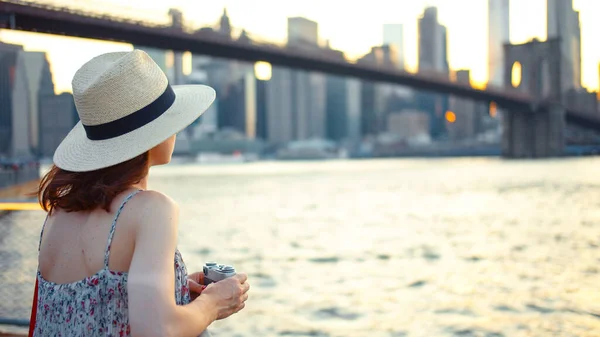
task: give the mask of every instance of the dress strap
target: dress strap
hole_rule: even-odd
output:
[[[116,225],[118,218],[122,211],[126,203],[134,196],[138,193],[142,191],[143,190],[136,190],[125,197],[117,211],[114,219],[113,220],[110,230],[108,238],[107,245],[105,252],[104,261],[104,267],[108,269],[109,258],[111,245],[114,234],[116,227]]]
[[[43,235],[43,231],[44,233],[45,226],[49,217],[49,213],[47,213],[44,221],[43,224],[40,234],[38,248],[38,254],[40,251]]]

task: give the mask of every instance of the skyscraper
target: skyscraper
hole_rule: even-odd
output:
[[[562,59],[561,66],[561,81],[563,93],[573,88],[577,89],[581,88],[581,34],[580,27],[579,12],[573,10],[573,4],[572,0],[547,0],[547,38],[561,38],[561,55]]]
[[[325,138],[325,102],[326,80],[323,74],[298,70],[292,70],[291,75],[291,99],[293,140],[300,140],[314,138]],[[318,45],[319,39],[317,22],[301,17],[290,17],[288,20],[288,48],[312,49],[316,52],[323,52]]]
[[[422,16],[418,21],[418,56],[419,60],[418,69],[419,73],[442,79],[447,79],[449,75],[447,28],[439,23],[437,8],[433,7],[427,7]],[[419,92],[416,97],[418,110],[424,111],[428,113],[430,117],[430,135],[434,138],[438,138],[444,136],[446,132],[444,117],[445,112],[448,108],[448,95],[434,94],[427,92]]]
[[[188,127],[194,129],[198,126],[201,132],[212,133],[218,130],[218,113],[217,115],[219,99],[217,97],[213,103],[199,119]],[[192,59],[192,73],[188,76],[187,81],[188,84],[200,84],[209,85],[211,84],[206,70],[203,66],[211,64],[208,58],[204,59],[194,56]],[[206,60],[206,63],[201,62]]]
[[[393,87],[388,84],[366,81],[362,83],[360,90],[360,128],[362,136],[373,135],[377,135],[386,130],[386,108],[389,97]],[[389,69],[393,69],[397,67],[396,60],[397,60],[395,46],[384,45],[372,47],[370,52],[359,59],[357,63]]]
[[[346,141],[357,142],[360,138],[360,117],[361,82],[357,79],[352,79],[331,75],[327,77],[326,122],[326,138],[335,141]]]
[[[228,86],[219,106],[220,110],[217,116],[219,129],[228,128],[235,129],[249,139],[256,139],[257,111],[257,81],[253,72],[249,72]]]
[[[254,72],[249,72],[245,74],[243,79],[244,83],[244,109],[245,125],[244,123],[246,137],[250,139],[255,139],[257,134],[256,130],[257,124],[257,80],[255,76]]]
[[[16,65],[13,71],[12,100],[12,140],[11,152],[8,154],[13,157],[28,157],[32,155],[30,143],[31,111],[30,107],[31,103],[29,93],[29,87],[27,83],[27,79],[26,64],[24,54],[25,52],[21,51],[16,54]]]
[[[319,42],[318,39],[318,23],[309,19],[301,17],[288,17],[287,32],[288,44],[309,44],[317,46]]]
[[[325,138],[325,125],[326,121],[325,110],[325,99],[326,85],[325,76],[321,74],[297,70],[292,70],[291,79],[292,98],[291,102],[292,114],[293,136],[293,140],[301,140],[313,138]]]
[[[183,56],[182,52],[178,51],[173,51],[173,76],[172,83],[176,85],[184,84],[183,67]],[[169,11],[169,15],[171,18],[171,27],[183,32],[184,25],[183,14],[180,10],[173,8],[172,7]]]
[[[22,71],[17,71],[17,59],[22,47],[17,45],[5,44],[0,42],[0,157],[5,156],[11,156],[13,152],[13,135],[14,131],[13,124],[14,115],[13,110],[14,106],[20,103],[26,103],[26,92],[25,82],[17,79],[20,75],[24,75]],[[13,101],[14,93],[17,88],[16,83],[21,83],[21,95],[25,100],[20,102]]]
[[[346,104],[347,112],[347,125],[348,129],[347,138],[353,141],[360,141],[361,132],[360,134],[361,128],[360,124],[361,118],[361,91],[362,83],[359,79],[353,78],[349,78],[346,80],[347,86],[347,106]]]
[[[456,119],[452,124],[447,126],[448,132],[452,139],[462,139],[474,137],[476,130],[476,108],[475,101],[468,99],[455,97],[451,97],[450,104],[451,109],[455,114]],[[456,79],[457,83],[468,85],[470,84],[470,70],[458,70],[456,73]]]
[[[21,46],[0,43],[0,156],[27,157],[38,154],[41,146],[40,131],[40,120],[46,117],[41,113],[40,108],[44,106],[45,97],[54,97],[54,86],[50,69],[45,53],[24,51]]]
[[[73,97],[71,93],[64,93],[57,96],[45,96],[40,98],[40,105],[39,110],[41,117],[39,122],[40,136],[40,141],[38,153],[41,157],[50,158],[53,154],[60,143],[77,123],[78,119]]]
[[[339,76],[331,75],[327,77],[326,121],[326,139],[337,141],[344,139],[347,135],[347,127],[345,127],[347,123],[347,93],[345,79]]]
[[[269,81],[265,79],[260,79],[256,78],[256,138],[265,141],[268,139],[268,135],[267,114],[267,88]]]
[[[488,7],[488,19],[489,23],[488,36],[488,69],[489,83],[497,87],[502,87],[505,85],[504,80],[504,55],[503,44],[510,42],[509,15],[509,0],[489,0]]]
[[[272,67],[272,76],[266,85],[266,133],[268,142],[275,145],[281,145],[293,140],[292,103],[292,72],[290,69],[278,67]]]
[[[447,29],[444,25],[440,25],[441,35],[441,48],[442,68],[442,72],[448,74],[449,74],[448,48],[448,38]]]
[[[397,54],[396,55],[397,59],[396,60],[399,69],[404,70],[405,68],[404,35],[403,24],[383,24],[383,45],[389,45],[394,46]]]
[[[432,72],[448,73],[447,44],[447,35],[446,28],[439,23],[438,18],[437,7],[427,7],[422,16],[418,21],[418,31],[419,35],[418,52],[419,64],[418,66],[419,72]]]
[[[220,19],[219,28],[219,33],[221,34],[228,39],[232,39],[232,28],[229,16],[228,15],[227,10],[228,9],[224,8],[222,15]]]
[[[40,140],[40,119],[47,118],[40,111],[42,103],[46,97],[54,97],[54,85],[50,68],[49,63],[44,52],[23,52],[24,69],[27,80],[29,103],[29,144],[30,148],[34,153],[38,154],[41,147]]]

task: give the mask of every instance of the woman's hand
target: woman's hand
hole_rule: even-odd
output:
[[[250,287],[249,283],[247,283],[247,274],[239,273],[229,278],[210,284],[202,291],[202,295],[198,297],[198,300],[206,299],[214,306],[218,313],[217,318],[218,320],[226,318],[233,314],[238,312],[245,307],[245,303],[248,298],[248,294],[247,293]]]
[[[190,291],[190,296],[192,300],[196,299],[202,292],[206,287],[204,284],[204,273],[202,272],[195,272],[195,273],[188,275],[188,287]]]

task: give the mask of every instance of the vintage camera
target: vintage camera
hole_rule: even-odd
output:
[[[208,262],[203,266],[204,280],[204,284],[207,285],[236,275],[235,269],[232,266],[219,264],[215,262]]]

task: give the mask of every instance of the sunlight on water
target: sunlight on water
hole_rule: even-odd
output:
[[[599,158],[537,161],[504,161],[493,159],[387,160],[380,161],[269,163],[221,166],[172,166],[153,168],[150,187],[166,192],[181,204],[180,248],[190,271],[198,270],[206,260],[228,263],[249,274],[253,290],[245,311],[210,327],[216,336],[414,336],[418,337],[447,336],[517,337],[524,336],[600,336],[600,207]],[[0,229],[0,258],[11,263],[0,274],[0,300],[20,292],[26,295],[13,302],[0,304],[0,315],[27,314],[34,271],[37,234],[43,218],[42,212],[22,212],[3,217]]]

